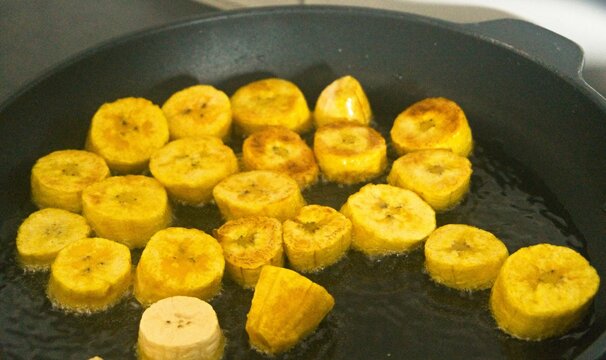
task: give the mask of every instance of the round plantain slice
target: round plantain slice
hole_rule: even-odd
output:
[[[301,189],[305,189],[316,182],[318,177],[319,169],[312,150],[302,138],[295,132],[283,127],[268,127],[255,132],[246,138],[242,147],[242,157],[243,167],[247,170],[272,170],[286,173],[294,179],[299,185]]]
[[[254,170],[234,174],[221,181],[213,190],[213,197],[223,217],[227,220],[251,216],[264,216],[276,218],[281,221],[294,217],[301,207],[305,206],[305,201],[298,186],[297,182],[288,175],[278,172],[266,170]]]
[[[249,83],[239,88],[231,97],[233,120],[238,129],[242,134],[247,135],[266,126],[283,126],[298,133],[310,130],[312,126],[311,114],[304,96],[300,89],[293,83],[287,80],[278,78],[268,78]]]
[[[52,208],[46,208],[37,211],[29,215],[20,226],[17,233],[16,242],[16,246],[19,260],[24,267],[29,270],[47,270],[56,257],[58,252],[67,245],[75,241],[88,237],[91,233],[91,229],[86,220],[83,216],[62,209]]]
[[[54,305],[65,310],[82,313],[102,311],[114,305],[127,294],[131,284],[131,255],[129,250],[126,246],[104,238],[84,238],[69,244],[60,251],[51,267],[51,274],[48,286],[48,297]]]
[[[419,195],[437,211],[443,211],[451,209],[461,202],[464,196],[468,193],[472,171],[471,162],[465,157],[456,154],[448,150],[440,149],[431,149],[427,150],[421,150],[406,154],[395,161],[387,178],[389,184],[414,191]]]
[[[228,96],[222,91],[210,85],[203,85],[201,84],[188,87],[177,92],[171,95],[162,106],[162,110],[166,116],[171,139],[175,139],[208,135],[220,138],[225,141],[229,138],[231,131],[232,117],[231,104]]]
[[[430,234],[426,241],[424,249],[425,259],[425,268],[432,279],[436,282],[455,289],[464,290],[478,290],[490,288],[494,282],[503,263],[509,255],[507,248],[499,239],[489,232],[472,226],[460,224],[449,224],[438,228]]]
[[[313,115],[315,126],[319,127],[330,124],[341,122],[349,122],[368,126],[372,118],[372,113],[369,101],[361,85],[357,79],[352,76],[348,75],[337,79],[327,86],[320,94],[317,100]]]
[[[492,288],[490,299],[490,308],[499,328],[516,338],[535,341],[559,336],[568,332],[584,318],[598,289],[600,280],[596,271],[583,256],[570,248],[548,244],[540,244],[523,248],[510,255],[502,267]]]
[[[349,219],[331,207],[316,205],[309,205],[302,208],[294,219],[286,220],[283,224],[283,234],[285,249],[290,265],[296,270],[302,272],[314,272],[319,271],[339,261],[349,249],[351,242],[352,225]]]
[[[463,111],[454,101],[440,97],[424,99],[410,106],[397,116],[391,130],[391,137],[393,145],[399,155],[418,150],[439,148],[450,150],[458,155],[466,157],[470,154],[473,146],[472,134],[466,117]]]
[[[212,190],[217,183],[226,177],[238,171],[238,161],[233,151],[218,138],[210,136],[201,136],[196,138],[184,138],[172,141],[154,153],[151,157],[149,167],[152,174],[159,182],[165,186],[170,196],[179,202],[191,205],[203,205],[212,199]]]
[[[153,178],[141,175],[126,175],[109,177],[86,188],[82,194],[83,213],[98,236],[121,242],[131,248],[143,248],[151,236],[159,230],[168,227],[172,221],[172,214],[166,191],[160,183]]]
[[[157,301],[172,296],[189,296],[206,300],[210,299],[219,293],[225,265],[222,249],[216,239],[200,230],[177,227],[171,227],[157,232],[152,237],[143,251],[136,269],[134,292],[136,298],[143,306],[148,306]]]
[[[134,173],[144,171],[152,153],[164,145],[169,139],[168,123],[164,114],[160,108],[147,99],[141,98],[128,97],[104,104],[97,110],[92,119],[86,143],[86,149],[99,155],[104,159],[111,170],[120,173]]]
[[[103,158],[94,153],[82,150],[69,150],[55,151],[37,160],[31,171],[31,190],[33,202],[40,208],[50,207],[63,209],[77,213],[82,212],[81,195],[84,188],[93,183],[101,180],[109,176],[109,169]]]
[[[350,123],[340,123],[321,127],[315,132],[313,149],[320,168],[325,178],[330,181],[345,184],[352,184],[370,180],[382,174],[387,164],[387,149],[385,139],[375,130],[369,127]]]
[[[351,195],[341,209],[342,213],[352,221],[352,247],[370,256],[382,256],[397,253],[405,253],[419,246],[436,227],[435,211],[414,192],[385,184],[366,184],[358,192]]]
[[[284,258],[282,232],[282,224],[275,218],[252,216],[228,221],[215,231],[215,235],[222,247],[226,263],[226,269],[231,278],[244,288],[255,288],[261,269],[265,265],[284,266]]]

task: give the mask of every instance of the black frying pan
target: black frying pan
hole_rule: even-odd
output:
[[[89,316],[70,316],[51,308],[43,290],[48,274],[25,274],[15,263],[15,234],[20,222],[35,209],[29,200],[29,172],[36,159],[56,149],[82,148],[90,118],[101,103],[127,96],[143,96],[160,104],[174,91],[199,82],[212,84],[231,94],[239,85],[267,76],[285,77],[300,85],[312,107],[321,89],[340,75],[353,74],[365,86],[376,115],[375,127],[386,135],[396,115],[413,102],[429,96],[445,96],[458,102],[467,113],[477,143],[471,160],[474,165],[471,193],[457,209],[438,215],[438,224],[467,223],[492,231],[506,243],[510,252],[541,241],[570,246],[584,254],[604,278],[606,271],[606,102],[579,77],[583,54],[575,44],[544,29],[520,21],[510,20],[461,25],[400,13],[345,8],[295,7],[240,11],[224,13],[131,36],[93,50],[61,66],[20,93],[0,108],[0,245],[0,358],[82,359],[97,354],[109,359],[133,358],[141,309],[131,297],[106,313]],[[423,270],[423,252],[371,261],[354,251],[331,269],[309,277],[326,287],[336,297],[336,307],[313,335],[280,358],[288,359],[519,358],[598,358],[606,352],[606,299],[602,285],[589,316],[565,337],[539,342],[518,341],[498,331],[487,307],[489,292],[461,293],[433,284]],[[243,325],[252,295],[225,279],[223,293],[212,301],[228,340],[226,359],[263,358],[249,349]],[[222,222],[213,205],[198,209],[177,206],[177,226],[194,226],[210,232]],[[359,186],[343,187],[321,183],[303,194],[308,202],[340,206]]]

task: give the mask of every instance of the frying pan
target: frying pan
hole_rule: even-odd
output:
[[[126,96],[142,96],[160,104],[173,92],[199,82],[215,85],[230,94],[246,82],[270,76],[284,77],[298,83],[312,107],[321,89],[339,76],[353,74],[364,86],[376,115],[373,125],[386,136],[396,115],[411,103],[431,95],[454,99],[465,110],[474,134],[475,148],[471,158],[474,168],[470,193],[460,206],[437,216],[438,224],[466,223],[490,230],[505,242],[510,252],[542,241],[571,247],[585,255],[603,278],[606,273],[606,100],[585,83],[580,75],[583,57],[578,45],[551,32],[522,21],[506,20],[461,25],[408,14],[358,8],[328,7],[278,7],[220,13],[132,35],[94,49],[67,62],[21,91],[0,107],[0,358],[83,359],[97,354],[109,359],[134,358],[138,321],[143,310],[131,296],[106,313],[83,316],[69,315],[51,307],[43,291],[49,274],[25,273],[15,262],[15,235],[20,222],[35,209],[29,199],[29,172],[36,159],[56,149],[82,148],[91,116],[102,103]],[[394,359],[493,358],[497,359],[564,358],[600,358],[606,351],[606,298],[602,284],[589,315],[566,336],[537,343],[512,339],[497,329],[488,308],[489,291],[462,293],[432,283],[424,272],[422,251],[372,260],[352,250],[341,262],[309,278],[325,286],[336,298],[336,307],[314,334],[279,359]],[[212,300],[227,338],[226,359],[263,358],[248,347],[244,324],[252,295],[225,278],[221,295]],[[197,227],[209,232],[222,222],[214,205],[197,208],[176,206],[176,225]],[[304,193],[306,201],[338,207],[360,187],[320,183]],[[233,139],[231,144],[238,151],[241,139]]]

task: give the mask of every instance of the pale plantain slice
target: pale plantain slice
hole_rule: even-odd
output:
[[[166,116],[171,139],[175,139],[208,135],[220,138],[225,141],[229,138],[231,131],[232,116],[231,105],[229,98],[224,92],[210,85],[194,85],[181,90],[171,95],[162,106],[162,110]]]
[[[231,97],[232,110],[234,123],[242,134],[247,135],[266,126],[283,126],[298,133],[310,130],[312,126],[311,114],[304,96],[300,89],[293,83],[287,80],[278,78],[268,78],[249,83],[239,88]]]
[[[410,106],[397,116],[391,130],[391,137],[393,145],[399,155],[418,150],[439,148],[450,150],[458,155],[466,157],[470,154],[473,146],[472,134],[466,117],[462,109],[454,101],[441,97],[424,99]]]
[[[436,227],[435,211],[414,192],[385,184],[367,184],[356,193],[350,196],[340,211],[351,220],[353,226],[352,233],[352,247],[370,256],[380,256],[398,253],[404,253],[419,246]]]
[[[419,195],[437,211],[449,210],[459,204],[467,193],[469,189],[472,170],[471,162],[465,157],[456,154],[448,150],[440,149],[431,149],[427,150],[421,150],[406,154],[395,161],[387,178],[387,182],[392,185],[411,190]]]
[[[153,360],[157,359],[172,360],[219,360],[223,355],[225,340],[215,311],[209,303],[194,297],[182,296],[174,296],[160,300],[143,311],[139,325],[137,348],[138,358],[142,360]]]
[[[302,190],[316,183],[318,177],[319,169],[312,150],[302,138],[295,132],[284,127],[279,127],[271,126],[255,132],[246,138],[242,147],[242,160],[244,169],[249,170],[271,170],[283,172],[295,179]]]
[[[492,288],[490,299],[490,308],[499,328],[514,337],[526,340],[541,340],[565,334],[581,321],[586,314],[599,286],[600,279],[596,271],[583,256],[570,248],[548,244],[541,244],[519,249],[506,260]]]
[[[231,175],[220,182],[213,190],[213,197],[223,217],[227,220],[250,216],[261,216],[274,217],[281,221],[294,217],[298,211],[305,203],[297,182],[288,175],[278,172],[266,170],[254,170]]]
[[[215,236],[222,246],[226,264],[226,270],[232,279],[245,288],[254,288],[264,265],[284,266],[284,256],[282,234],[282,224],[275,218],[252,216],[228,221],[215,231]]]
[[[104,238],[84,238],[69,244],[60,251],[51,267],[51,274],[48,286],[48,297],[55,306],[69,311],[87,313],[105,310],[114,305],[127,294],[131,284],[131,255],[129,250],[126,246]]]
[[[149,167],[152,174],[159,182],[165,186],[170,196],[177,201],[189,205],[203,205],[212,199],[212,190],[217,183],[226,177],[238,171],[238,161],[232,149],[227,146],[218,138],[210,136],[200,136],[195,138],[184,138],[172,141],[160,149],[154,152],[150,160]]]
[[[86,220],[83,216],[62,209],[52,208],[46,208],[37,211],[28,216],[20,226],[17,233],[16,242],[16,246],[19,260],[24,267],[29,270],[47,270],[59,251],[67,245],[77,240],[88,237],[91,233],[91,229]]]
[[[509,255],[507,248],[499,239],[489,232],[472,226],[460,224],[449,224],[440,227],[431,233],[426,241],[424,249],[425,259],[425,268],[432,279],[436,282],[455,289],[464,290],[478,290],[490,288],[493,284],[503,263]]]
[[[283,222],[283,234],[285,249],[290,265],[296,270],[302,272],[312,272],[319,271],[339,261],[345,254],[350,247],[352,227],[351,221],[342,214],[330,207],[318,205],[309,205],[302,208],[294,219]]]
[[[361,85],[357,79],[352,76],[348,75],[337,79],[323,89],[318,98],[315,107],[313,116],[315,125],[317,127],[340,122],[347,122],[368,126],[372,118],[372,112],[369,101]]]
[[[172,221],[172,214],[166,191],[160,183],[153,178],[141,175],[127,175],[123,176],[113,176],[93,184],[85,189],[82,196],[83,213],[98,236],[121,242],[131,248],[143,248],[151,236],[159,230],[168,227]]]
[[[140,172],[146,169],[150,157],[153,152],[163,146],[169,139],[168,123],[164,114],[160,108],[147,99],[141,98],[128,97],[104,104],[97,110],[92,119],[86,143],[86,149],[99,155],[104,159],[111,170],[120,173],[133,173]]]
[[[345,184],[352,184],[370,180],[382,174],[387,164],[387,151],[385,139],[375,130],[369,127],[350,123],[340,123],[321,127],[315,132],[313,148],[319,166],[325,178],[329,181]]]
[[[109,176],[109,169],[103,158],[94,153],[82,150],[70,150],[55,151],[38,159],[32,169],[31,174],[31,190],[33,202],[40,208],[55,207],[78,213],[82,211],[81,195],[84,188],[91,184]]]
[[[282,353],[291,348],[313,332],[332,309],[335,302],[331,294],[323,287],[292,270],[268,265],[262,269],[252,300],[245,327],[251,346],[255,349],[270,356]]]
[[[161,299],[178,295],[196,297],[207,301],[219,293],[225,265],[222,249],[216,239],[200,230],[175,227],[161,230],[154,234],[143,251],[136,269],[134,292],[136,298],[142,305],[147,306]]]

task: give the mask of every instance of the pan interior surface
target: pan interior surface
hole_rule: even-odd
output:
[[[0,358],[85,358],[97,355],[107,358],[135,358],[138,323],[143,310],[131,296],[107,312],[85,316],[68,314],[52,307],[44,294],[48,273],[25,273],[16,262],[15,238],[18,226],[35,209],[29,199],[29,172],[36,159],[54,150],[83,147],[91,116],[102,103],[129,96],[141,96],[161,105],[173,92],[198,83],[212,84],[230,95],[240,86],[257,79],[273,76],[287,78],[300,86],[312,108],[322,88],[341,75],[352,74],[364,85],[375,114],[373,125],[388,139],[394,117],[410,104],[425,97],[442,96],[456,101],[465,111],[474,134],[473,173],[470,193],[457,208],[437,215],[438,224],[467,223],[491,231],[507,245],[510,254],[524,246],[544,242],[569,246],[585,255],[600,274],[606,274],[606,222],[601,207],[606,199],[606,141],[606,110],[581,89],[528,58],[465,31],[454,25],[403,14],[355,9],[295,8],[237,12],[180,24],[132,36],[91,51],[71,61],[23,91],[0,110],[0,202],[0,325]],[[351,250],[341,262],[309,278],[324,286],[336,299],[335,307],[316,332],[280,359],[464,358],[573,358],[589,348],[606,329],[605,287],[601,286],[590,316],[564,337],[538,342],[516,340],[498,330],[488,308],[489,290],[470,293],[452,290],[433,283],[425,272],[423,253],[419,248],[406,255],[371,259]],[[252,295],[225,278],[222,293],[211,301],[228,340],[225,358],[265,358],[249,348],[244,326]],[[223,222],[214,204],[198,208],[175,205],[176,226],[195,227],[210,233]],[[361,185],[345,186],[322,182],[303,192],[306,202],[340,207]],[[230,144],[239,152],[241,139],[233,138]],[[390,160],[397,158],[390,148]],[[385,176],[372,181],[385,182]]]

